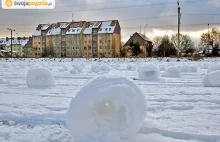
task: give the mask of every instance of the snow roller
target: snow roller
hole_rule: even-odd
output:
[[[46,68],[30,68],[28,72],[26,78],[26,82],[28,87],[31,88],[50,88],[54,86],[54,79],[52,74],[50,70]]]
[[[142,124],[146,114],[146,104],[145,99],[142,94],[138,86],[131,80],[125,77],[109,76],[100,76],[96,77],[90,81],[84,86],[80,90],[72,100],[69,109],[67,113],[67,118],[66,122],[68,130],[73,137],[76,142],[89,141],[93,141],[97,140],[102,141],[116,141],[122,139],[126,140],[132,137],[140,128]]]

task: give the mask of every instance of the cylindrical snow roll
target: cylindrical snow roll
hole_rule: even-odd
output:
[[[54,86],[54,79],[52,74],[50,70],[46,68],[30,68],[28,72],[26,78],[26,82],[28,87],[31,88],[49,88]]]
[[[89,141],[93,142],[94,140],[104,141],[110,137],[108,136],[114,135],[114,139],[116,137],[120,139],[128,139],[134,135],[140,128],[142,124],[146,114],[146,104],[145,99],[142,94],[138,86],[131,80],[127,78],[122,77],[108,76],[98,76],[90,81],[79,91],[75,97],[71,102],[70,107],[67,114],[67,127],[76,142]]]
[[[202,81],[204,87],[220,87],[220,71],[216,71],[209,73],[206,75],[204,77]]]

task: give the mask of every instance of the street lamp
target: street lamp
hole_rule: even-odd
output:
[[[144,27],[144,36],[145,34],[145,30],[148,25],[147,23]]]
[[[8,28],[6,29],[11,31],[11,58],[13,57],[13,53],[12,52],[13,52],[12,47],[12,34],[14,30],[15,32],[15,29]]]

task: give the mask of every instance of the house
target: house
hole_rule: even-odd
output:
[[[140,33],[136,33],[138,32],[134,33],[131,37],[130,35],[130,39],[125,43],[123,47],[125,48],[129,48],[130,47],[130,43],[133,42],[138,42],[140,45],[141,50],[144,52],[145,57],[148,56],[147,51],[148,48],[152,47],[152,41],[146,36]]]
[[[23,47],[28,43],[29,39],[28,37],[22,37],[24,38],[19,37],[17,38],[13,38],[12,40],[12,44],[11,42],[11,38],[7,38],[6,40],[6,38],[0,39],[0,43],[1,49],[2,49],[9,52],[10,54],[11,52],[11,43],[12,45],[12,52],[14,57],[22,57],[23,55]]]

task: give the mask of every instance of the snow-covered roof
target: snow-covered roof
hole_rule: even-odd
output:
[[[82,29],[84,25],[86,22],[85,21],[82,21],[78,22],[72,22],[67,30],[66,34],[68,35],[71,34],[80,34],[82,31]]]
[[[32,35],[33,36],[40,36],[41,34],[41,30],[35,30]]]
[[[61,23],[52,24],[53,27],[48,31],[46,35],[60,35],[61,33],[61,28],[65,28],[71,23],[67,22],[59,22]]]
[[[84,31],[83,34],[92,34],[92,29],[94,28],[98,28],[101,24],[101,22],[100,21],[97,21],[93,22],[87,22],[87,26]]]
[[[50,26],[52,24],[42,24],[38,25],[38,26],[34,32],[33,32],[32,36],[40,36],[41,34],[42,29],[43,30],[47,30]]]
[[[105,21],[103,22],[102,23],[102,24],[100,28],[98,33],[100,34],[109,33],[113,33],[115,29],[116,25],[112,25],[112,22],[114,21]]]
[[[41,29],[42,30],[48,30],[46,29],[50,26],[48,25],[43,25]]]
[[[59,27],[55,28],[57,27],[53,27],[52,29],[48,31],[46,35],[60,35],[61,31],[61,28]]]
[[[147,36],[140,33],[136,33],[138,34],[145,40],[151,42],[152,42]]]
[[[12,44],[15,45],[21,45],[23,47],[28,43],[29,39],[30,38],[23,39],[21,38],[20,40],[16,38],[13,40],[12,39]],[[1,39],[0,40],[0,45],[2,45],[11,46],[11,42],[10,38],[7,42],[5,38]]]
[[[80,34],[82,30],[82,28],[70,28],[66,33],[67,35],[72,34]]]
[[[71,23],[60,23],[60,28],[67,28],[67,26]]]

